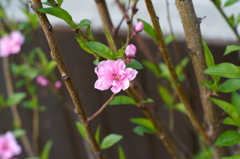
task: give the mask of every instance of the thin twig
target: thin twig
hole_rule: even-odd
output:
[[[190,104],[187,98],[179,81],[170,57],[168,49],[165,43],[161,28],[154,8],[151,0],[145,0],[146,5],[153,24],[154,29],[158,38],[158,40],[157,44],[160,50],[168,68],[172,81],[176,89],[179,98],[185,107],[187,114],[191,121],[193,125],[199,134],[205,139],[206,143],[209,143],[210,141],[208,136],[204,130],[201,124],[196,115],[192,109]]]
[[[97,143],[92,130],[90,126],[87,121],[87,117],[82,105],[80,98],[75,86],[73,84],[69,73],[61,54],[56,40],[54,36],[52,27],[45,14],[40,13],[36,12],[40,21],[40,23],[44,32],[46,38],[48,42],[49,46],[51,50],[51,56],[52,58],[56,63],[61,75],[64,82],[68,90],[73,102],[75,109],[74,109],[76,113],[77,113],[80,120],[83,125],[87,135],[88,139],[96,158],[99,159],[104,159],[103,155],[100,150],[99,146]],[[40,0],[33,0],[31,5],[32,5],[34,11],[37,9],[42,8],[42,5]]]
[[[115,95],[117,94],[112,94],[112,95],[103,105],[99,110],[90,117],[88,118],[88,122],[92,121],[92,120],[104,110],[109,103],[109,101],[110,103],[112,99],[113,100]]]
[[[11,96],[14,92],[12,84],[11,76],[10,75],[9,66],[8,57],[4,57],[3,60],[3,70],[6,84],[7,92],[8,96]],[[32,149],[29,141],[26,135],[22,135],[24,136],[21,136],[21,140],[23,144],[25,150],[29,157],[34,157],[35,155]],[[22,128],[22,122],[20,116],[18,112],[17,107],[16,105],[13,105],[10,107],[12,112],[14,122],[15,122],[18,128]]]

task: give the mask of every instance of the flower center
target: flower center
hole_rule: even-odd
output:
[[[112,76],[113,74],[113,79],[118,82],[119,81],[121,80],[121,76],[119,75],[117,75],[113,73]]]

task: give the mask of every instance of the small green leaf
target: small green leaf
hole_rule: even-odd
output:
[[[147,133],[151,134],[155,132],[153,130],[143,126],[138,125],[140,126],[136,126],[133,130],[133,132],[134,132],[139,135],[142,136],[145,134],[143,133]]]
[[[160,79],[161,75],[160,71],[157,65],[149,61],[145,60],[142,61],[142,62],[144,66],[148,68],[158,79],[159,77]]]
[[[230,6],[239,1],[240,0],[228,0],[224,5],[224,7],[226,7]]]
[[[46,66],[48,62],[48,60],[45,54],[42,50],[41,48],[37,47],[36,50],[38,56],[42,65],[42,66]]]
[[[173,42],[178,36],[179,35],[169,35],[165,37],[164,40],[166,45],[167,45]]]
[[[138,23],[139,21],[143,22],[144,26],[144,31],[152,37],[153,37],[154,41],[158,41],[155,31],[151,25],[145,21],[141,19],[137,19]]]
[[[53,60],[51,60],[46,66],[45,70],[46,74],[47,75],[51,74],[54,69],[56,66],[56,62]]]
[[[94,41],[94,38],[91,30],[91,26],[89,26],[91,25],[87,26],[87,34],[90,41]]]
[[[218,99],[212,98],[210,97],[211,100],[222,109],[232,118],[235,122],[240,123],[240,122],[239,118],[238,113],[235,107],[229,103],[226,102]]]
[[[143,67],[141,63],[134,59],[132,59],[131,62],[126,64],[127,69],[128,68],[139,69],[143,69]]]
[[[215,142],[214,145],[217,146],[231,146],[236,144],[240,142],[240,136],[239,132],[232,130],[228,130],[221,134]]]
[[[61,8],[55,7],[51,8],[40,8],[36,10],[37,12],[49,14],[57,17],[63,20],[68,24],[69,24],[72,29],[76,28],[75,27],[75,23],[72,20],[72,18],[70,14],[68,12]]]
[[[18,80],[15,84],[16,87],[19,88],[26,84],[26,79],[20,79],[22,80]]]
[[[219,88],[219,92],[228,93],[233,92],[239,89],[240,89],[240,80],[238,79],[230,79],[226,80],[223,84],[221,84]]]
[[[76,124],[78,131],[85,140],[88,140],[84,126],[79,122],[74,123]]]
[[[174,109],[175,109],[185,114],[187,114],[185,107],[182,103],[178,103],[174,105]]]
[[[238,113],[238,114],[240,118],[240,104],[239,99],[240,101],[240,96],[237,92],[233,92],[231,98],[231,103],[236,109]]]
[[[235,155],[230,156],[226,157],[221,158],[223,159],[239,159],[240,158],[240,154],[237,154]]]
[[[232,118],[228,117],[226,117],[222,123],[228,125],[236,126],[239,127],[240,125],[233,120]]]
[[[24,158],[27,159],[41,159],[38,157],[27,157],[29,158]]]
[[[153,99],[149,98],[146,100],[144,100],[139,103],[143,104],[148,103],[153,103],[155,101]]]
[[[6,103],[7,106],[17,105],[18,104],[26,97],[26,93],[20,92],[22,93],[15,93],[11,95],[11,96],[7,98]]]
[[[237,17],[236,24],[237,26],[240,22],[240,12]]]
[[[215,0],[214,2],[216,3],[218,7],[221,7],[221,0]]]
[[[113,105],[128,104],[137,105],[137,103],[131,98],[127,96],[121,95],[117,96],[115,96],[113,100],[109,103],[109,105]]]
[[[112,146],[122,139],[124,137],[121,135],[115,134],[111,134],[107,136],[103,139],[103,140],[100,147],[102,148],[100,149],[106,149]]]
[[[61,8],[61,6],[63,2],[63,0],[57,0],[59,8],[60,6]]]
[[[116,60],[117,58],[115,52],[110,49],[110,48],[103,44],[99,42],[98,42],[93,41],[89,42],[84,43],[92,50],[97,54],[100,56],[104,57],[104,58],[112,60]]]
[[[108,40],[114,48],[115,52],[116,51],[116,47],[113,40],[111,36],[105,28],[103,28],[105,34]]]
[[[41,153],[41,159],[49,159],[49,156],[51,148],[53,144],[53,141],[52,140],[48,140],[48,141],[45,145]]]
[[[149,120],[145,118],[130,118],[132,119],[128,119],[133,123],[138,124],[142,126],[146,127],[152,130],[153,131],[155,131],[155,129],[153,125],[150,120]]]
[[[205,58],[207,66],[210,67],[215,65],[214,60],[214,59],[211,52],[208,47],[205,41],[203,39],[202,42],[204,49]]]
[[[52,6],[52,4],[47,1],[46,2],[42,2],[42,4],[49,6]]]
[[[89,24],[90,26],[92,22],[90,20],[87,19],[81,20],[79,24],[78,23],[75,29],[89,26]]]
[[[118,52],[118,56],[120,56],[124,55],[125,51],[124,49],[119,49]]]
[[[202,85],[203,85],[209,89],[212,90],[213,84],[212,82],[208,81],[200,81],[202,82],[198,82]]]
[[[224,55],[226,55],[234,51],[240,50],[240,46],[232,45],[228,45],[226,48],[225,53],[224,51]]]
[[[99,58],[96,58],[93,62],[93,64],[97,66],[99,63]]]
[[[76,39],[78,42],[81,48],[87,52],[91,54],[95,54],[95,52],[89,48],[89,46],[85,44],[86,42],[80,38],[78,37],[76,37]]]
[[[160,85],[158,85],[158,89],[159,93],[161,96],[161,97],[166,105],[171,108],[171,106],[172,106],[174,102],[174,98],[173,98],[172,94],[170,94],[168,90]]]
[[[223,63],[207,68],[208,69],[204,70],[204,73],[212,75],[216,75],[228,78],[240,78],[240,68],[231,63]]]
[[[32,99],[28,101],[24,101],[22,104],[23,107],[30,109],[32,109],[32,110],[38,107],[38,103],[36,98],[32,98]]]
[[[126,159],[123,149],[121,146],[118,146],[118,149],[119,159]]]
[[[235,18],[233,14],[229,17],[228,18],[228,22],[234,29],[235,25]]]
[[[13,133],[16,139],[17,138],[18,138],[26,134],[27,133],[26,130],[22,129],[15,129],[13,132]]]
[[[98,145],[100,142],[100,128],[101,128],[99,124],[98,126],[95,134],[95,138]]]

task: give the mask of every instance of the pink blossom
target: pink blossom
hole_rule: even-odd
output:
[[[126,57],[133,58],[134,57],[136,53],[136,49],[135,45],[131,44],[127,46],[125,50],[125,53]]]
[[[144,26],[143,22],[140,21],[138,22],[134,25],[134,31],[137,33],[142,31],[144,27]]]
[[[54,85],[55,88],[57,89],[61,88],[62,84],[62,82],[58,81],[56,81]]]
[[[5,57],[11,54],[15,54],[19,53],[21,49],[21,45],[23,44],[25,39],[23,35],[22,35],[20,31],[12,31],[10,35],[11,36],[3,36],[0,40],[0,57]]]
[[[18,155],[21,153],[22,149],[20,145],[18,145],[16,140],[12,132],[11,131],[7,131],[5,135],[0,135],[0,158],[3,159],[11,159],[13,156]]]
[[[130,68],[126,68],[126,66],[123,60],[122,59],[118,59],[117,61],[110,60],[102,61],[99,63],[97,67],[95,67],[95,73],[97,74],[98,78],[98,79],[95,83],[94,87],[97,89],[102,90],[106,90],[110,88],[111,86],[111,90],[113,93],[117,93],[121,91],[119,90],[125,90],[129,87],[130,83],[129,81],[133,80],[136,76],[138,72],[134,69]]]
[[[38,76],[37,76],[36,80],[38,84],[42,85],[44,87],[48,86],[49,82],[48,81],[44,76],[40,75]]]

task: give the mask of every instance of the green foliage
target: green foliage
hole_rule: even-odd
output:
[[[73,29],[75,28],[75,23],[73,21],[71,16],[68,12],[61,8],[56,7],[52,7],[50,8],[40,8],[36,10],[38,12],[52,15],[59,18],[63,20]]]
[[[131,98],[129,96],[119,95],[120,96],[115,96],[113,100],[109,103],[109,105],[113,105],[128,104],[137,105],[137,103]]]
[[[157,65],[149,61],[145,60],[142,61],[142,62],[144,66],[150,70],[158,79],[159,77],[160,79],[161,75],[160,71]]]
[[[229,1],[225,2],[224,7],[227,7],[232,5],[239,1],[240,0],[227,0]]]
[[[132,118],[128,120],[132,121],[131,122],[142,126],[147,128],[153,131],[154,133],[155,131],[154,125],[151,123],[151,121],[145,118]]]
[[[118,149],[119,159],[126,159],[123,149],[121,146],[118,146]]]
[[[217,5],[217,6],[221,7],[221,0],[215,0],[215,1]]]
[[[226,117],[222,123],[228,125],[236,126],[239,127],[240,125],[234,121],[231,117],[227,117],[227,119]]]
[[[236,155],[225,157],[221,158],[224,159],[239,159],[240,158],[240,154],[236,154]]]
[[[95,138],[98,145],[100,142],[100,130],[101,128],[99,124],[98,126],[95,134]]]
[[[88,140],[84,126],[79,122],[74,123],[76,124],[78,131],[82,137],[86,140]]]
[[[114,134],[110,134],[104,138],[101,144],[100,148],[102,149],[106,149],[112,146],[121,140],[123,137],[122,135]]]
[[[113,47],[114,45],[114,50],[116,51],[117,50],[113,40],[111,36],[105,28],[103,28],[105,34],[109,42],[110,42]]]
[[[26,93],[22,92],[18,93],[15,93],[8,97],[6,101],[6,105],[9,106],[16,105],[20,103],[26,96]]]
[[[240,101],[240,96],[237,92],[233,92],[231,98],[231,103],[236,109],[238,113],[239,118],[240,116],[240,104],[239,99]]]
[[[99,42],[92,41],[84,43],[93,51],[100,56],[106,58],[106,59],[115,60],[117,59],[115,52],[113,51],[107,46]]]
[[[203,149],[197,153],[194,157],[194,159],[212,159],[212,149],[210,148],[205,148]]]
[[[240,89],[240,80],[238,79],[230,79],[226,80],[223,84],[221,84],[219,88],[219,92],[228,93],[233,92],[239,89]]]
[[[60,6],[61,8],[61,6],[63,2],[63,0],[57,0],[59,8]]]
[[[31,100],[25,101],[22,103],[22,106],[29,109],[33,109],[32,110],[38,107],[38,102],[36,98],[32,98]]]
[[[150,98],[146,99],[148,100],[144,100],[140,102],[141,104],[152,103],[154,102],[154,100]]]
[[[75,28],[75,29],[89,26],[89,24],[90,26],[92,22],[91,21],[87,19],[84,19],[79,22],[81,23],[78,23],[76,27]]]
[[[208,69],[204,70],[204,73],[212,75],[216,75],[228,78],[240,78],[240,68],[231,63],[223,63],[207,68]]]
[[[224,51],[224,55],[226,55],[234,51],[240,50],[240,46],[232,45],[228,45],[226,48],[225,53]]]
[[[234,28],[235,26],[235,19],[233,13],[229,18],[228,16],[228,20],[227,18],[228,22],[231,26],[232,27]]]
[[[187,113],[185,107],[182,103],[178,103],[176,104],[175,104],[173,108],[187,115]]]
[[[214,145],[217,146],[231,146],[236,144],[240,142],[240,135],[238,131],[232,130],[228,130],[221,134],[215,142]]]
[[[174,103],[174,99],[172,95],[173,94],[170,94],[168,90],[160,85],[158,85],[158,89],[159,93],[161,96],[163,100],[167,105],[169,108],[173,108],[172,107]]]
[[[17,138],[18,138],[26,134],[27,133],[26,130],[22,129],[15,129],[13,132],[13,133],[16,139]]]
[[[139,69],[143,69],[143,67],[141,63],[134,59],[132,59],[131,62],[126,64],[127,69],[128,68]]]
[[[76,36],[76,39],[82,49],[91,54],[95,54],[96,53],[92,50],[91,50],[89,46],[85,44],[86,42],[80,38]]]
[[[211,52],[208,47],[205,41],[203,39],[202,41],[202,45],[203,43],[205,57],[207,66],[210,67],[214,66],[215,65],[214,60],[214,59]]]
[[[41,153],[41,159],[49,159],[49,156],[51,148],[53,144],[53,141],[52,140],[48,140],[48,141],[45,145]]]
[[[155,31],[151,25],[145,21],[141,19],[137,19],[137,21],[139,21],[143,22],[144,26],[144,29],[143,30],[155,40],[153,41],[158,41]]]
[[[165,37],[164,40],[166,45],[167,45],[173,42],[178,36],[179,35],[169,35]]]
[[[213,86],[213,83],[209,81],[200,81],[202,82],[198,82],[202,85],[203,85],[209,89],[212,90]]]
[[[152,134],[155,132],[153,130],[143,126],[139,125],[140,126],[136,126],[133,130],[133,132],[137,134],[138,135],[143,136],[145,132],[146,133]]]

